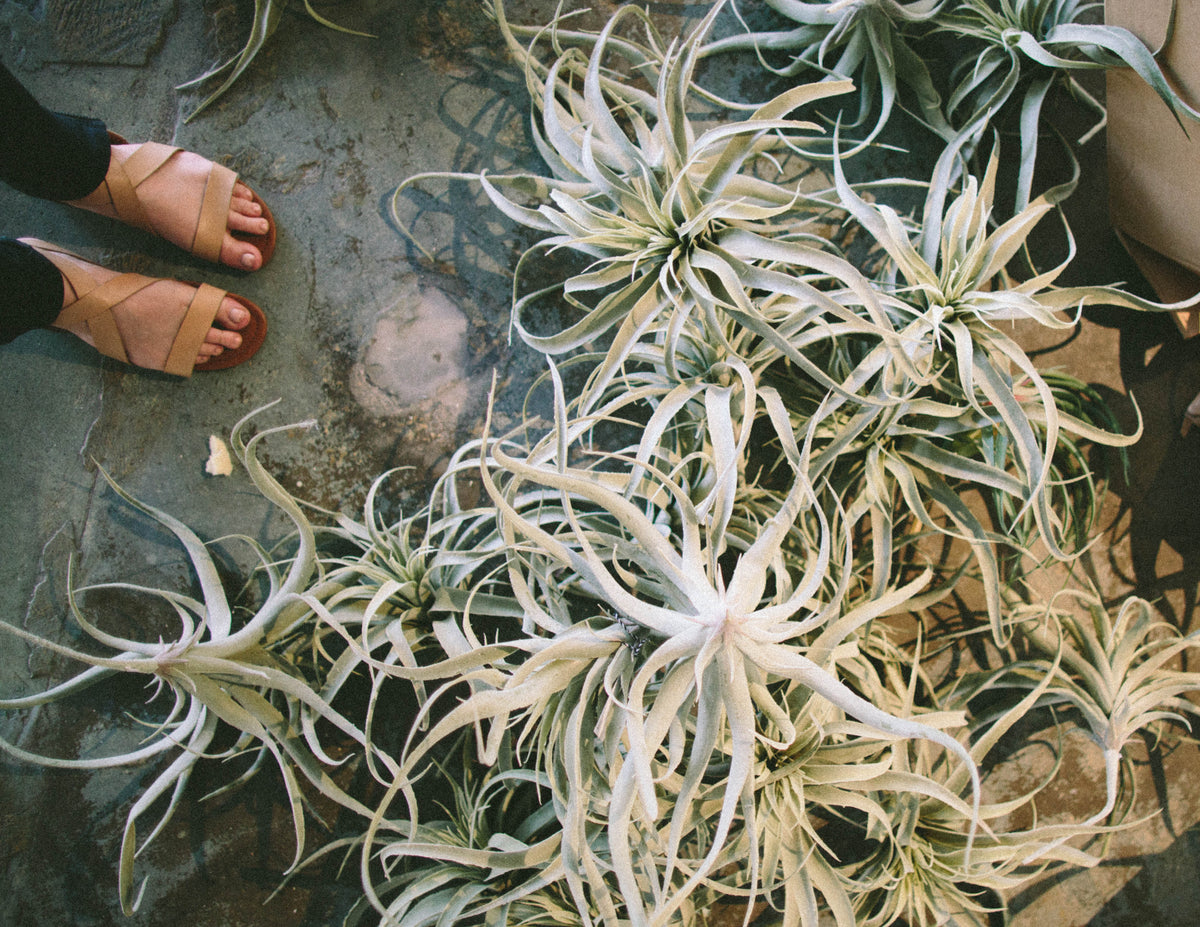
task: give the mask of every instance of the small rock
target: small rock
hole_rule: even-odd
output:
[[[227,447],[221,438],[216,435],[210,435],[208,439],[209,455],[205,465],[205,472],[210,475],[217,476],[230,476],[233,470],[232,460]]]

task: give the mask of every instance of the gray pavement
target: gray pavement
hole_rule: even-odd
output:
[[[66,569],[73,557],[78,583],[111,579],[167,585],[188,583],[185,560],[167,535],[122,503],[97,474],[100,464],[132,494],[175,515],[207,539],[238,533],[272,544],[285,528],[241,473],[221,479],[204,475],[208,440],[260,405],[281,400],[259,420],[268,426],[314,418],[317,428],[271,439],[264,457],[288,489],[324,508],[356,513],[372,477],[394,466],[409,467],[396,503],[415,505],[450,452],[479,429],[482,404],[493,369],[516,397],[536,362],[507,343],[508,275],[519,236],[466,184],[430,186],[404,202],[440,261],[423,264],[391,222],[387,204],[398,182],[419,171],[499,169],[533,161],[524,88],[473,0],[353,0],[320,6],[323,14],[376,38],[342,35],[317,25],[296,2],[248,72],[223,100],[189,124],[182,119],[201,99],[173,88],[237,49],[248,28],[248,2],[148,0],[0,0],[3,60],[48,106],[101,117],[129,139],[171,141],[238,169],[272,207],[279,226],[278,255],[265,271],[245,276],[202,265],[161,242],[100,218],[0,189],[0,235],[36,235],[118,267],[215,283],[255,299],[270,316],[269,341],[250,364],[188,381],[128,370],[59,332],[35,332],[0,350],[0,510],[9,529],[0,566],[0,618],[67,641]],[[116,868],[123,811],[148,773],[47,771],[0,761],[0,924],[192,924],[202,927],[331,923],[354,895],[354,875],[335,881],[336,862],[308,870],[266,904],[291,856],[290,825],[277,778],[267,769],[247,788],[204,804],[195,799],[222,781],[218,769],[191,785],[184,807],[138,868],[151,875],[140,914],[125,920],[116,903]],[[1200,432],[1178,436],[1183,409],[1200,388],[1200,344],[1181,341],[1168,322],[1100,311],[1041,357],[1102,386],[1131,419],[1128,394],[1135,391],[1147,434],[1134,452],[1130,483],[1114,487],[1109,509],[1113,524],[1094,557],[1107,588],[1163,596],[1168,617],[1186,627],[1195,621],[1200,538],[1192,489],[1200,456]],[[1163,812],[1143,830],[1117,839],[1123,861],[1041,884],[1016,895],[1017,923],[1028,925],[1193,925],[1200,896],[1193,874],[1200,859],[1200,755],[1187,745],[1142,765],[1144,810]],[[1071,275],[1091,283],[1128,279],[1134,272],[1108,230],[1102,138],[1088,149],[1084,189],[1069,204],[1080,253]],[[47,723],[60,723],[65,753],[105,737],[99,721],[113,705],[99,697],[92,714],[55,711],[0,719],[0,733],[21,743]],[[0,695],[37,691],[64,668],[59,661],[0,637]],[[117,623],[138,618],[102,602]]]

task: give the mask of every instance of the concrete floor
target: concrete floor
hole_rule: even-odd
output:
[[[443,263],[422,264],[391,222],[387,205],[395,185],[416,171],[500,169],[532,161],[525,90],[473,0],[351,0],[319,7],[328,17],[377,36],[361,39],[323,29],[294,4],[251,69],[221,102],[189,124],[182,121],[201,97],[172,89],[240,47],[249,3],[209,0],[203,6],[167,0],[0,0],[4,60],[48,106],[100,116],[128,138],[172,141],[236,167],[270,204],[279,224],[278,255],[263,272],[246,277],[199,264],[167,245],[94,216],[0,190],[0,235],[36,235],[111,264],[154,274],[204,279],[253,298],[267,311],[272,329],[263,351],[244,367],[187,381],[124,369],[62,333],[33,333],[0,350],[1,508],[9,536],[0,565],[0,617],[61,637],[67,562],[74,556],[79,583],[111,579],[165,585],[187,583],[186,563],[169,538],[118,500],[96,472],[99,463],[133,494],[172,513],[207,539],[240,532],[269,544],[284,527],[243,475],[214,479],[203,474],[209,439],[261,404],[282,401],[260,417],[264,426],[315,418],[316,430],[270,439],[265,457],[272,471],[294,493],[328,509],[357,512],[371,477],[393,466],[411,466],[399,503],[419,501],[445,455],[478,429],[480,408],[493,368],[515,397],[535,361],[506,345],[508,278],[519,237],[468,185],[426,189],[405,202]],[[353,875],[337,884],[333,864],[306,871],[265,906],[291,856],[290,826],[277,779],[267,771],[239,792],[203,804],[196,799],[222,780],[219,769],[202,773],[170,827],[138,867],[151,875],[141,913],[125,920],[115,902],[120,820],[146,773],[43,771],[5,761],[0,766],[0,924],[193,924],[199,927],[333,923],[355,892]],[[1184,628],[1194,625],[1200,546],[1192,487],[1200,454],[1200,432],[1180,438],[1181,412],[1200,389],[1200,342],[1183,342],[1169,321],[1099,310],[1041,357],[1103,387],[1127,416],[1134,391],[1147,425],[1127,485],[1113,487],[1110,528],[1095,557],[1112,595],[1133,588],[1162,599],[1167,616]],[[1023,925],[1193,925],[1200,895],[1194,876],[1200,855],[1200,755],[1189,744],[1142,764],[1144,809],[1164,812],[1144,828],[1117,839],[1118,860],[1094,870],[1043,881],[1013,897],[1016,922]],[[1068,205],[1080,250],[1073,281],[1112,282],[1137,275],[1108,230],[1102,137],[1086,151],[1084,188]],[[47,724],[63,725],[53,746],[69,753],[104,737],[100,721],[119,704],[115,697],[89,709],[0,718],[0,733],[24,744]],[[0,695],[37,691],[65,669],[59,662],[0,636]],[[513,19],[543,16],[547,3],[521,3]]]

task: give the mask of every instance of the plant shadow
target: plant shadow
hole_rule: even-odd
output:
[[[1117,562],[1114,542],[1107,555],[1110,569],[1127,581],[1134,593],[1151,601],[1177,627],[1186,632],[1195,621],[1200,580],[1200,519],[1196,519],[1196,478],[1200,471],[1200,431],[1183,432],[1184,411],[1200,391],[1200,339],[1184,339],[1172,317],[1104,307],[1086,314],[1088,321],[1119,331],[1119,374],[1126,396],[1108,396],[1129,431],[1142,422],[1142,437],[1129,451],[1129,467],[1124,474],[1115,466],[1109,486],[1121,505],[1114,523],[1122,525],[1129,552],[1129,566]],[[1156,298],[1130,258],[1111,235],[1107,250],[1115,271],[1130,282],[1130,290],[1151,299]]]

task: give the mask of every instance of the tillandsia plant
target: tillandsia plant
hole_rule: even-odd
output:
[[[1200,113],[1188,105],[1169,84],[1151,50],[1129,30],[1101,23],[1086,22],[1086,15],[1102,4],[1077,0],[959,0],[938,19],[937,28],[948,32],[965,52],[954,68],[953,87],[946,100],[947,119],[962,132],[956,144],[971,147],[1001,111],[1016,103],[1021,134],[1021,154],[1015,206],[1018,212],[1030,201],[1043,102],[1058,82],[1100,114],[1094,128],[1079,140],[1080,145],[1105,125],[1105,110],[1077,80],[1076,73],[1119,67],[1130,67],[1155,90],[1180,120],[1200,121]]]
[[[841,203],[893,259],[892,274],[876,286],[820,248],[797,249],[782,203],[772,202],[770,231],[727,220],[710,235],[685,238],[645,219],[674,213],[634,193],[659,167],[659,129],[687,123],[669,107],[691,79],[687,41],[677,55],[615,38],[616,19],[598,35],[560,34],[558,20],[521,46],[498,16],[540,112],[534,130],[553,177],[479,178],[497,205],[516,221],[550,234],[546,247],[578,250],[598,262],[562,292],[617,291],[623,299],[599,303],[569,337],[532,335],[519,319],[530,298],[515,294],[516,327],[533,347],[596,370],[569,405],[552,366],[559,416],[553,437],[531,447],[500,440],[485,446],[482,472],[506,539],[507,569],[442,609],[465,623],[444,663],[472,687],[464,702],[452,700],[453,675],[438,692],[450,705],[429,736],[413,739],[403,771],[413,777],[442,745],[475,727],[481,759],[494,763],[502,753],[546,770],[564,836],[544,870],[566,881],[580,912],[608,922],[692,922],[692,895],[782,893],[789,916],[814,922],[818,894],[848,923],[938,918],[954,907],[967,907],[969,833],[980,818],[954,789],[930,783],[929,775],[950,765],[895,759],[884,736],[839,754],[888,758],[869,798],[852,785],[829,791],[831,799],[904,836],[842,873],[813,862],[802,892],[786,882],[825,836],[793,817],[808,841],[782,846],[778,821],[747,811],[773,767],[750,773],[764,746],[783,755],[809,741],[809,706],[826,703],[854,717],[933,721],[933,715],[876,684],[854,654],[880,651],[868,629],[889,610],[915,609],[928,573],[893,584],[892,557],[913,538],[893,531],[898,504],[930,532],[949,531],[976,546],[997,641],[1007,640],[995,546],[1029,518],[1051,551],[1068,559],[1055,500],[1059,435],[1119,445],[1131,441],[1057,409],[1055,392],[996,323],[1022,317],[1061,327],[1088,300],[1131,301],[1117,290],[1053,290],[1060,268],[1014,286],[1005,272],[1051,204],[1042,198],[994,231],[990,226],[996,162],[944,209],[950,181],[936,178],[923,231],[912,232],[893,211],[866,203],[838,174]],[[776,626],[789,660],[836,667],[840,689],[817,676],[777,672],[787,660],[744,662],[749,641],[702,618],[766,549],[773,544],[771,581],[756,585],[779,597],[787,562],[811,564],[812,551],[829,548],[825,574],[806,594],[817,613]],[[999,889],[1020,881],[1014,870],[1040,859],[1087,861],[1064,841],[1095,832],[1092,825],[988,837],[988,882]],[[473,866],[505,874],[504,895],[472,902],[468,923],[543,888],[533,877],[535,846],[523,840],[510,856],[473,855]],[[470,649],[472,614],[519,617],[528,637]],[[616,416],[642,428],[640,441],[616,453],[576,444]],[[958,497],[971,483],[1000,495],[998,528],[988,530]],[[864,566],[845,530],[867,514],[877,555]],[[748,437],[757,419],[781,460],[750,465]],[[659,88],[651,97],[604,63],[610,50]],[[837,474],[866,458],[876,469],[859,492]],[[750,479],[772,470],[790,475],[782,493]],[[925,880],[909,837],[942,868]],[[418,850],[439,865],[463,857],[452,848]],[[422,804],[411,786],[398,781],[414,817]],[[539,40],[555,52],[547,65],[533,54]],[[703,639],[708,626],[721,628],[721,649]],[[517,192],[544,202],[534,209],[515,202]],[[839,816],[800,805],[813,819]],[[747,120],[753,130],[791,130],[758,122]],[[798,415],[796,389],[812,402]],[[648,292],[671,300],[637,305]],[[588,350],[608,334],[608,350]]]
[[[1060,433],[1106,446],[1123,447],[1136,441],[1141,428],[1128,436],[1107,431],[1058,407],[1055,392],[1002,324],[1025,320],[1059,330],[1074,326],[1083,307],[1099,303],[1157,312],[1167,308],[1109,286],[1053,287],[1067,262],[1017,283],[1008,273],[1034,226],[1054,208],[1043,196],[994,229],[991,222],[999,154],[994,150],[983,180],[968,177],[960,194],[942,209],[947,190],[937,177],[930,187],[923,226],[914,233],[888,205],[867,203],[847,184],[839,161],[834,168],[842,201],[849,213],[889,256],[892,265],[880,281],[908,362],[921,370],[913,387],[893,387],[905,400],[889,425],[893,439],[878,456],[876,485],[893,485],[920,522],[935,530],[922,498],[934,499],[978,556],[996,641],[1003,640],[1000,577],[993,545],[1014,530],[1014,521],[988,529],[960,501],[952,482],[965,481],[1011,497],[996,510],[1031,517],[1047,554],[1065,560],[1073,555],[1063,544],[1063,523],[1051,500],[1067,487],[1053,478]],[[1085,480],[1074,485],[1083,494],[1093,492]],[[1083,510],[1095,508],[1083,498]]]
[[[840,828],[829,836],[838,857],[831,862],[850,890],[847,899],[859,927],[882,927],[892,923],[922,924],[965,923],[985,927],[1004,911],[1006,893],[1030,880],[1032,873],[1055,865],[1095,866],[1103,855],[1086,847],[1129,823],[1106,821],[1102,813],[1083,820],[1041,819],[1036,804],[1040,792],[1065,773],[1060,763],[1046,764],[1042,781],[1025,791],[993,790],[985,776],[985,802],[979,811],[980,829],[971,848],[971,870],[963,869],[964,837],[961,802],[946,801],[942,793],[960,794],[968,785],[962,769],[914,743],[898,750],[888,773],[891,787],[870,794],[883,810],[872,817],[859,807],[839,816]],[[920,631],[903,647],[894,642],[911,636],[913,626],[893,623],[862,641],[887,685],[871,684],[872,690],[903,703],[929,703],[947,712],[960,711],[971,719],[970,753],[974,762],[989,772],[1004,759],[995,757],[1017,731],[1037,725],[1060,679],[1061,651],[1021,678],[1023,686],[998,707],[987,699],[1002,670],[993,675],[957,671],[936,676],[926,648],[950,643]],[[890,828],[879,829],[879,820],[888,820]],[[900,784],[906,776],[913,777],[907,787]]]
[[[1105,125],[1105,109],[1078,78],[1083,72],[1129,67],[1152,87],[1182,122],[1193,123],[1200,115],[1173,89],[1145,43],[1126,29],[1094,21],[1102,4],[1080,0],[934,0],[904,3],[893,0],[829,0],[811,3],[794,0],[766,0],[766,6],[798,25],[749,31],[707,44],[705,54],[754,50],[771,73],[802,76],[816,72],[854,80],[861,85],[857,124],[880,105],[867,141],[878,138],[904,88],[910,91],[912,112],[947,143],[946,167],[955,177],[960,159],[971,161],[992,126],[1007,119],[1018,127],[1021,143],[1013,211],[1020,212],[1031,200],[1044,103],[1057,86],[1097,114],[1097,122],[1075,142],[1081,146]],[[926,61],[945,61],[946,67],[930,71]],[[787,65],[777,65],[781,53],[792,56]]]
[[[652,29],[648,16],[634,7],[623,7],[592,43],[589,57],[572,46],[545,66],[534,56],[538,39],[556,45],[555,23],[526,50],[509,31],[510,43],[523,66],[539,117],[534,124],[535,139],[552,175],[418,175],[402,184],[393,200],[395,211],[406,186],[425,179],[450,176],[479,181],[498,208],[515,221],[548,235],[518,263],[513,324],[527,344],[555,357],[576,350],[615,331],[605,360],[596,367],[588,393],[599,394],[646,331],[664,331],[670,348],[691,325],[705,329],[699,340],[721,340],[720,313],[733,311],[740,324],[775,342],[779,339],[741,291],[756,284],[738,275],[756,273],[758,250],[769,239],[775,252],[776,280],[820,299],[804,275],[843,276],[869,302],[872,298],[866,280],[818,236],[832,207],[822,191],[786,177],[768,155],[820,133],[817,125],[789,118],[792,111],[814,100],[850,90],[848,81],[795,87],[756,109],[748,118],[700,131],[688,120],[688,93],[701,41],[724,4],[718,3],[685,41],[670,49],[653,69],[640,53],[630,64],[654,81],[655,94],[614,77],[608,53],[624,54],[629,46],[612,38],[623,19],[636,19]],[[572,251],[593,261],[585,270],[550,288],[521,295],[521,270],[538,252]],[[552,292],[583,317],[562,331],[544,335],[526,328],[524,312]],[[758,166],[778,175],[770,181],[754,174]],[[495,4],[498,21],[505,27],[503,4]],[[540,201],[536,207],[517,202],[518,196]],[[807,365],[802,355],[794,352],[795,363]],[[844,313],[848,321],[862,323],[853,313]]]
[[[928,125],[949,141],[955,133],[943,115],[940,97],[924,58],[914,47],[916,39],[929,30],[947,4],[947,0],[825,0],[821,2],[799,2],[795,0],[766,0],[765,5],[798,25],[771,30],[749,31],[712,41],[702,49],[705,56],[736,51],[754,50],[768,70],[784,77],[824,71],[829,79],[852,79],[859,85],[860,103],[856,119],[843,125],[851,129],[863,123],[877,107],[874,124],[860,144],[865,146],[875,139],[887,124],[902,88],[915,95],[916,108]],[[791,60],[775,65],[782,55]]]
[[[1037,688],[1039,705],[1074,710],[1081,717],[1086,731],[1103,753],[1107,799],[1087,823],[1102,822],[1122,810],[1120,768],[1128,743],[1139,734],[1154,736],[1166,725],[1175,724],[1188,728],[1196,706],[1187,696],[1200,692],[1200,674],[1176,668],[1181,659],[1200,644],[1197,633],[1183,634],[1161,618],[1150,603],[1133,595],[1111,609],[1094,590],[1069,588],[1051,597],[1048,602],[1025,604],[1014,608],[1014,622],[1029,650],[1028,657],[996,672],[991,685],[1022,692]]]
[[[754,816],[757,744],[786,748],[807,716],[793,712],[786,697],[823,700],[884,738],[923,738],[946,750],[976,784],[967,802],[945,792],[970,822],[979,801],[977,772],[964,747],[943,729],[963,722],[960,716],[914,710],[899,715],[880,708],[842,677],[859,628],[914,599],[928,576],[863,601],[847,602],[829,582],[830,528],[809,530],[820,542],[809,550],[791,550],[796,522],[823,520],[800,468],[772,518],[743,546],[735,535],[706,531],[684,487],[648,465],[630,473],[571,464],[577,450],[566,445],[566,404],[560,392],[555,430],[521,457],[505,440],[486,443],[481,473],[504,535],[507,570],[478,589],[482,600],[496,601],[500,578],[531,631],[490,645],[447,654],[444,670],[435,663],[422,671],[472,683],[472,692],[450,704],[426,735],[411,738],[395,789],[406,794],[408,821],[422,817],[412,778],[434,774],[427,761],[445,740],[475,729],[480,760],[493,764],[505,752],[527,769],[543,769],[558,821],[558,845],[548,869],[559,873],[577,904],[595,905],[605,923],[668,923],[727,865],[746,855],[734,832],[749,834],[749,870],[735,890],[754,896],[759,882]],[[461,614],[461,640],[472,637],[470,599]],[[736,496],[739,481],[725,481],[721,492]],[[528,870],[531,860],[520,855],[516,869]],[[485,864],[500,870],[499,851]],[[455,693],[448,681],[439,698]]]
[[[288,5],[288,0],[255,0],[251,31],[243,48],[237,55],[201,75],[178,86],[176,90],[185,90],[199,86],[224,75],[222,82],[186,117],[185,122],[190,121],[215,102],[233,85],[249,66],[270,37],[274,34]],[[318,13],[310,0],[304,0],[304,5],[308,14],[320,24],[340,32],[366,37],[371,35],[338,25]]]
[[[121,497],[172,532],[186,551],[201,591],[200,599],[167,590],[111,583],[71,590],[69,607],[80,628],[112,655],[96,655],[38,637],[5,621],[0,629],[87,666],[73,677],[39,694],[0,700],[0,709],[19,710],[66,700],[118,674],[141,674],[153,683],[149,701],[168,696],[168,708],[141,721],[148,733],[141,746],[115,756],[62,758],[39,754],[0,739],[0,749],[19,759],[57,768],[94,769],[137,765],[175,753],[173,760],[151,781],[126,815],[118,881],[122,910],[131,915],[142,896],[134,881],[134,858],[160,834],[175,812],[195,764],[208,757],[226,759],[249,753],[259,756],[242,778],[253,773],[267,757],[274,760],[285,785],[295,830],[298,863],[306,843],[302,780],[341,805],[369,817],[371,810],[348,795],[329,774],[338,764],[330,759],[315,730],[318,719],[367,753],[375,753],[362,730],[332,705],[338,686],[325,686],[322,671],[307,660],[313,629],[294,611],[294,596],[310,587],[319,570],[312,528],[300,508],[256,459],[256,446],[273,431],[265,430],[241,444],[242,422],[234,431],[234,444],[260,492],[287,515],[297,530],[298,547],[281,574],[267,553],[245,538],[258,555],[269,591],[250,617],[239,623],[207,547],[190,529],[164,512],[138,502],[108,480]],[[94,625],[84,614],[79,597],[94,589],[109,589],[161,599],[180,620],[176,639],[140,641],[116,636]],[[154,810],[163,796],[169,796],[149,834],[139,842],[138,823]],[[222,732],[232,732],[235,742],[213,754]],[[389,759],[372,757],[387,770]]]

